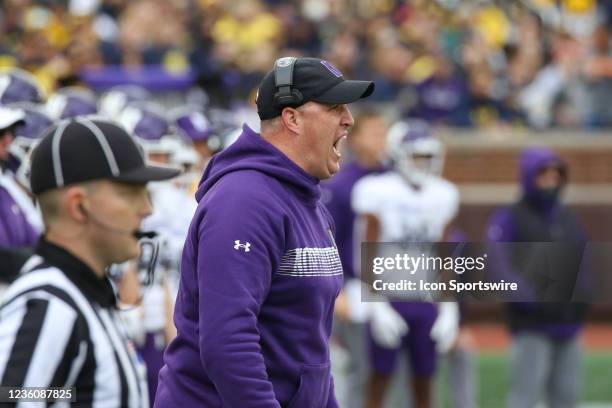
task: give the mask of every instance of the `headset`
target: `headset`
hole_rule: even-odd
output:
[[[92,212],[88,211],[83,204],[79,204],[79,210],[96,225],[101,228],[114,233],[125,235],[130,235],[139,241],[140,251],[140,255],[138,261],[138,269],[144,273],[139,273],[139,280],[142,287],[146,289],[153,284],[155,277],[155,272],[158,260],[160,241],[156,239],[158,235],[155,231],[141,231],[143,230],[132,231],[116,227],[94,216]],[[143,297],[141,294],[141,298],[137,303],[139,305]]]
[[[275,86],[277,90],[274,96],[274,102],[277,107],[281,108],[289,106],[297,106],[301,104],[303,100],[303,94],[297,89],[293,88],[293,73],[297,57],[284,57],[276,60],[274,67]]]

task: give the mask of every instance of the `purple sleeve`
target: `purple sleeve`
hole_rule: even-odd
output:
[[[40,238],[40,234],[28,223],[26,229],[25,234],[26,232],[26,241],[23,246],[30,247],[34,247]]]
[[[11,242],[9,239],[5,226],[2,219],[0,219],[0,247],[6,247],[4,248],[12,247]]]
[[[495,211],[489,220],[485,237],[487,242],[512,242],[516,240],[514,225],[510,211],[506,207]]]
[[[513,291],[513,301],[520,300],[533,299],[535,295],[530,285],[521,278],[520,274],[516,273],[511,260],[511,246],[502,244],[514,242],[517,240],[515,225],[512,214],[509,208],[503,208],[495,211],[489,221],[486,233],[486,241],[492,243],[488,250],[488,252],[495,254],[491,259],[491,269],[492,276],[499,280],[504,280],[508,282],[516,282],[519,289],[515,294]],[[502,243],[497,245],[495,243]]]
[[[326,406],[326,408],[339,408],[339,405],[335,397],[335,394],[333,377],[330,377],[330,387],[328,396],[328,400]]]
[[[280,407],[267,374],[259,341],[258,314],[270,288],[272,273],[279,260],[284,246],[282,228],[283,223],[279,215],[272,216],[269,204],[269,199],[251,189],[244,189],[242,184],[231,184],[231,179],[221,181],[209,194],[206,211],[198,229],[199,235],[197,265],[199,292],[199,343],[201,360],[216,388],[224,406],[238,407]]]
[[[30,247],[35,245],[39,238],[39,234],[28,221],[24,214],[21,210],[15,211],[14,208],[18,205],[5,188],[0,187],[0,246],[5,247]]]
[[[10,237],[9,232],[11,226],[9,225],[12,215],[10,209],[10,204],[12,204],[12,200],[4,188],[0,187],[0,247],[13,247],[14,245]]]

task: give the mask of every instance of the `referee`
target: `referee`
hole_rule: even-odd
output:
[[[73,388],[73,401],[79,406],[129,407],[149,407],[143,370],[126,338],[117,316],[115,293],[105,272],[109,265],[137,257],[139,253],[138,239],[140,223],[152,211],[145,184],[149,181],[168,179],[178,174],[178,170],[147,165],[134,139],[120,127],[110,122],[82,117],[71,121],[62,121],[48,131],[33,153],[31,175],[31,187],[39,202],[45,226],[45,233],[38,243],[34,254],[23,267],[19,276],[6,291],[0,307],[0,380],[2,403],[13,402],[17,407],[21,404],[8,398],[32,387],[49,387]]]

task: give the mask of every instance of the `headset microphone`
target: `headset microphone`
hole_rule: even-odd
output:
[[[79,206],[84,215],[90,218],[92,222],[102,228],[112,232],[123,234],[130,235],[140,241],[139,244],[141,251],[138,261],[138,268],[145,273],[139,275],[139,279],[142,286],[146,288],[152,285],[155,277],[155,270],[157,263],[159,251],[159,242],[155,239],[158,234],[153,231],[143,231],[139,230],[133,231],[129,231],[108,225],[95,217],[81,204]],[[143,299],[141,298],[138,303]]]
[[[132,233],[133,237],[134,237],[139,240],[144,238],[153,239],[157,237],[157,232],[153,231],[144,231],[138,230]]]
[[[118,233],[131,235],[138,240],[145,238],[149,239],[153,239],[157,237],[157,233],[154,231],[143,231],[139,230],[133,231],[126,230],[109,225],[93,216],[89,211],[87,211],[83,205],[80,205],[80,208],[83,213],[92,220],[92,222],[100,227],[109,231]]]

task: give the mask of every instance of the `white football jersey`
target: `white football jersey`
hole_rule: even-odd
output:
[[[165,245],[170,246],[166,250],[172,252],[169,257],[180,259],[184,242],[186,238],[189,225],[197,207],[197,203],[194,198],[168,181],[163,182],[155,182],[148,185],[153,206],[153,213],[142,221],[142,230],[152,230],[158,232]]]
[[[457,213],[459,200],[458,191],[453,184],[439,177],[432,177],[418,189],[413,187],[399,173],[389,172],[378,175],[370,175],[363,178],[355,185],[352,195],[352,208],[358,214],[372,214],[378,218],[380,225],[379,242],[394,243],[397,244],[386,244],[378,249],[377,256],[394,258],[396,254],[406,254],[416,257],[434,255],[431,243],[441,241],[445,228]],[[386,282],[399,282],[406,278],[415,282],[422,281],[434,281],[438,278],[436,271],[421,268],[409,273],[405,271],[388,271],[384,276]],[[398,292],[391,297],[423,301],[434,301],[430,291],[418,289]],[[363,235],[355,237],[357,246],[363,239]],[[360,265],[360,260],[354,260]],[[359,225],[356,231],[360,230]]]
[[[352,207],[356,214],[374,214],[378,219],[381,227],[379,242],[436,242],[441,239],[445,228],[456,215],[459,203],[459,194],[455,185],[439,177],[432,177],[418,189],[410,185],[398,172],[388,172],[383,174],[370,175],[363,178],[355,185],[352,195]]]
[[[171,292],[172,299],[176,298],[180,275],[179,266],[183,248],[190,222],[197,207],[197,203],[194,197],[189,195],[183,190],[177,187],[170,181],[149,183],[149,188],[153,205],[153,213],[142,222],[142,230],[152,230],[157,232],[160,244],[157,267],[157,271],[163,271],[163,274],[156,273],[156,278],[152,286],[145,291],[142,305],[144,310],[144,326],[147,332],[155,332],[162,329],[165,325],[165,316],[166,300],[163,282],[167,282]]]

